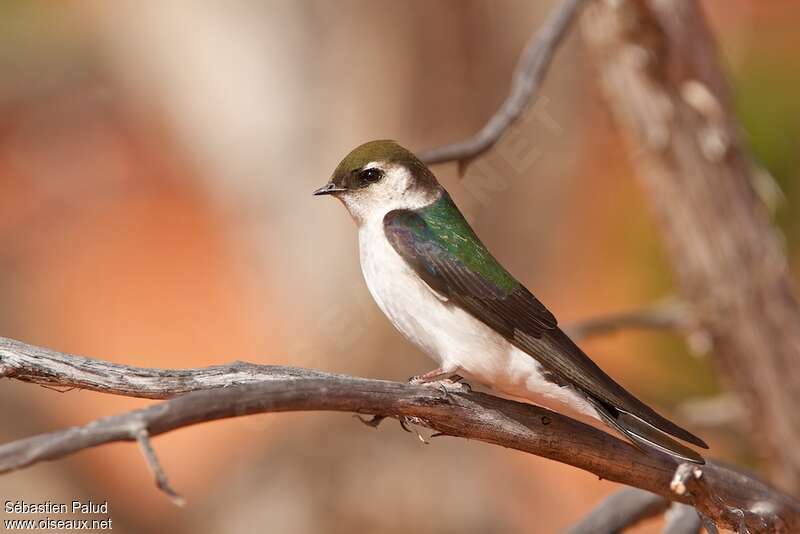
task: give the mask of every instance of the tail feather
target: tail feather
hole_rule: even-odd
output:
[[[673,439],[663,431],[633,414],[617,409],[612,410],[593,400],[592,402],[601,418],[629,439],[633,444],[642,449],[653,448],[681,460],[704,465],[705,460],[699,453]]]
[[[637,407],[638,414],[635,414],[631,411],[624,408],[616,408],[620,412],[626,414],[645,424],[655,428],[662,432],[702,448],[709,449],[708,445],[700,438],[673,423],[645,405],[641,405],[645,408]],[[641,403],[637,400],[640,405]]]
[[[627,414],[639,420],[629,424],[629,431],[638,435],[646,431],[638,429],[642,423],[656,428],[662,432],[686,442],[707,449],[708,445],[703,440],[665,418],[631,394],[606,374],[560,329],[548,331],[545,346],[521,347],[531,354],[537,354],[537,359],[544,358],[540,363],[560,376],[564,382],[573,386],[602,407],[615,419],[619,413]],[[651,439],[652,430],[648,429],[646,433],[647,439]]]

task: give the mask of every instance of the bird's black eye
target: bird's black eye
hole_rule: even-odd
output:
[[[364,184],[370,184],[378,181],[383,178],[384,174],[383,171],[377,168],[367,168],[360,171],[359,175],[360,181]]]

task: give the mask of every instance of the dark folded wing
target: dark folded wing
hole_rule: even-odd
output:
[[[482,260],[494,262],[489,266],[482,264],[469,266],[470,260],[443,239],[446,235],[438,235],[420,215],[410,210],[396,210],[387,214],[384,220],[385,235],[396,251],[435,292],[464,309],[502,335],[520,349],[535,357],[555,382],[574,387],[602,405],[613,414],[619,412],[632,414],[665,432],[700,446],[706,446],[703,441],[658,414],[619,385],[603,371],[557,327],[557,320],[536,297],[504,270],[473,235],[467,237],[476,240]],[[504,275],[500,284],[490,278],[498,272]]]
[[[384,220],[385,235],[398,253],[430,287],[442,296],[461,305],[482,321],[488,324],[510,339],[514,337],[514,331],[519,329],[536,338],[542,337],[543,332],[557,328],[556,318],[532,294],[501,267],[474,235],[469,236],[480,249],[480,255],[484,263],[472,269],[468,264],[470,260],[460,258],[425,222],[419,215],[410,210],[396,210],[387,214]],[[490,278],[491,274],[480,274],[481,269],[485,273],[500,273],[503,281],[497,282]]]

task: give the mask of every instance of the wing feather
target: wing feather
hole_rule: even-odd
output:
[[[464,258],[460,258],[417,212],[410,210],[394,210],[384,217],[384,232],[391,245],[407,263],[433,290],[454,304],[460,306],[502,335],[517,347],[534,357],[553,377],[556,382],[570,385],[603,406],[607,413],[620,418],[629,413],[664,432],[702,447],[708,447],[702,440],[671,422],[640,401],[607,375],[558,327],[555,317],[534,295],[502,268],[474,235],[470,236],[479,247],[478,252],[483,261],[491,261],[490,272],[502,274],[504,280],[512,280],[514,284],[496,284],[487,276],[469,266]]]

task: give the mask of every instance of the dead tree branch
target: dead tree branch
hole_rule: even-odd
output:
[[[154,477],[157,487],[167,495],[176,506],[185,506],[185,501],[171,486],[164,470],[160,463],[151,443],[149,432],[138,420],[133,426],[134,431],[133,436],[136,440],[144,457],[150,471]]]
[[[187,370],[151,369],[132,367],[62,353],[0,338],[0,367],[5,377],[51,386],[72,387],[136,397],[172,399],[149,407],[94,421],[89,424],[30,437],[0,446],[0,474],[45,461],[57,459],[85,449],[119,441],[145,441],[144,453],[161,489],[170,488],[150,446],[148,438],[187,426],[225,418],[272,412],[320,410],[348,412],[412,421],[443,435],[473,439],[534,454],[583,469],[603,478],[652,492],[667,499],[689,504],[721,525],[736,528],[745,525],[753,531],[763,531],[765,525],[774,532],[794,532],[800,530],[800,504],[756,478],[713,462],[697,468],[702,474],[702,481],[693,475],[684,482],[684,491],[676,491],[676,463],[671,457],[645,453],[627,443],[597,429],[539,407],[479,393],[448,393],[431,387],[359,378],[289,367],[234,363],[229,365]]]
[[[586,0],[564,0],[554,10],[526,46],[516,66],[509,95],[500,107],[484,126],[476,134],[465,140],[421,152],[418,156],[425,163],[432,164],[455,161],[463,164],[479,156],[494,146],[503,135],[521,116],[535,97],[541,86],[555,52]]]
[[[746,405],[754,444],[771,467],[773,480],[796,495],[800,494],[800,418],[796,417],[797,401],[800,396],[800,308],[779,233],[770,220],[768,211],[756,192],[754,170],[732,111],[731,96],[717,56],[717,48],[697,1],[622,0],[593,2],[583,17],[585,36],[596,57],[603,89],[630,148],[637,175],[653,208],[680,287],[681,298],[693,306],[697,327],[707,334],[718,368]]]
[[[690,308],[686,304],[674,299],[668,299],[648,307],[586,319],[566,327],[566,332],[574,339],[583,339],[594,336],[610,334],[619,330],[632,328],[641,329],[686,330],[690,328],[692,323],[692,316]]]
[[[670,501],[661,496],[635,488],[626,488],[607,497],[585,517],[577,524],[568,530],[568,534],[587,534],[620,532],[644,520],[658,515],[669,509]]]
[[[702,525],[700,516],[693,506],[677,502],[672,502],[661,496],[636,488],[628,487],[607,497],[602,501],[578,523],[566,532],[570,534],[618,533],[636,525],[642,521],[664,513],[666,522],[662,534],[699,534]]]
[[[683,504],[673,502],[665,515],[665,525],[662,530],[662,534],[698,534],[702,528],[702,520],[699,514],[693,507]]]
[[[74,388],[131,397],[154,399],[167,399],[192,391],[300,377],[309,377],[312,371],[276,366],[264,366],[241,362],[195,369],[173,370],[127,366],[58,352],[30,345],[8,338],[0,338],[0,376],[50,387]]]

